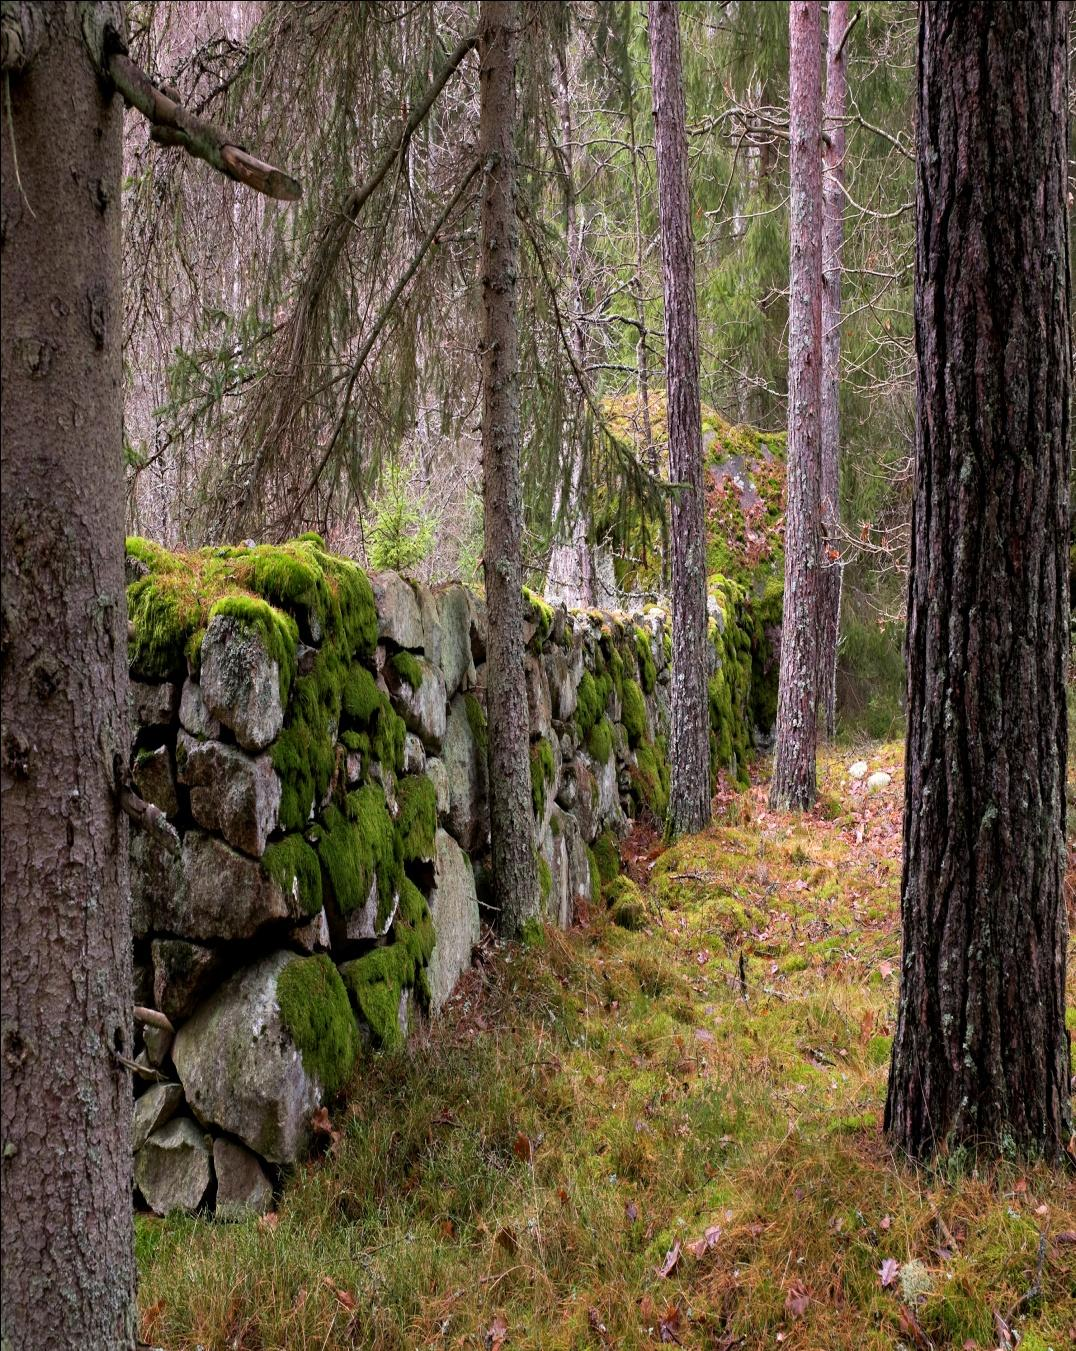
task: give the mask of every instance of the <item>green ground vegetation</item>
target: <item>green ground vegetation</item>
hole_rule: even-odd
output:
[[[891,1351],[896,1347],[995,1348],[996,1317],[1012,1315],[1024,1348],[1068,1347],[1076,1320],[1073,1249],[1076,1191],[1070,1178],[1026,1161],[944,1157],[928,1168],[911,1167],[888,1150],[880,1129],[898,986],[901,750],[893,744],[859,747],[871,767],[894,771],[892,786],[874,795],[851,785],[843,759],[827,754],[820,769],[825,808],[801,817],[768,811],[763,781],[727,798],[712,828],[647,862],[625,845],[626,873],[644,903],[641,928],[623,928],[597,905],[587,927],[493,950],[434,1028],[401,1050],[363,1060],[361,1080],[332,1118],[342,1137],[329,1155],[286,1178],[273,1222],[137,1217],[142,1339],[171,1350],[365,1347],[380,1351],[491,1346],[504,1327],[506,1351],[679,1346]]]

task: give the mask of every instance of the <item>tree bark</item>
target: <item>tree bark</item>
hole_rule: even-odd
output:
[[[528,752],[529,724],[524,665],[521,535],[523,511],[520,463],[520,407],[517,310],[519,244],[515,205],[516,159],[514,140],[516,117],[515,78],[519,7],[515,0],[483,0],[480,10],[479,49],[481,64],[480,153],[486,165],[481,210],[481,255],[484,319],[482,358],[485,585],[488,614],[487,673],[488,744],[493,881],[503,929],[513,935],[539,913],[539,901]]]
[[[916,333],[918,413],[908,610],[908,712],[902,900],[904,954],[885,1125],[895,1145],[917,1158],[959,1146],[1022,1149],[1060,1159],[1072,1129],[1065,1009],[1066,918],[1064,909],[1068,495],[1071,368],[1066,181],[1068,126],[1067,5],[990,2],[922,5],[918,45]]]
[[[819,665],[820,697],[819,710],[826,736],[832,740],[836,730],[836,675],[842,582],[837,531],[840,517],[839,498],[839,385],[841,310],[841,278],[844,201],[843,195],[847,82],[843,44],[848,28],[848,0],[829,0],[823,154],[822,303],[821,448],[821,508],[825,545],[825,562],[820,578]]]
[[[711,820],[711,800],[707,682],[706,544],[702,489],[702,441],[694,251],[690,212],[688,159],[677,6],[669,0],[649,0],[649,26],[666,335],[667,409],[670,479],[678,488],[671,507],[671,550],[673,643],[671,784],[667,830],[670,837],[701,830]]]
[[[772,807],[806,809],[812,805],[816,792],[819,596],[821,564],[819,429],[821,390],[822,328],[822,251],[821,46],[820,6],[810,0],[793,0],[789,9],[790,59],[790,271],[787,496],[785,536],[784,601],[775,752],[769,800]]]
[[[2,905],[0,911],[2,1198],[2,1342],[14,1351],[59,1347],[130,1348],[134,1341],[134,1273],[131,1192],[131,1082],[115,1056],[132,1057],[131,952],[126,820],[118,808],[113,761],[127,760],[127,636],[124,592],[120,260],[121,103],[100,78],[83,33],[82,16],[121,23],[119,8],[50,3],[31,7],[41,30],[39,50],[20,73],[11,72],[2,133],[2,526]]]

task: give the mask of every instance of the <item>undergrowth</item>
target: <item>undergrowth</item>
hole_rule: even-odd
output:
[[[892,1156],[880,1132],[898,978],[901,756],[895,744],[868,748],[869,767],[891,770],[894,783],[876,794],[847,778],[847,755],[822,764],[820,808],[804,819],[768,812],[764,785],[722,794],[716,826],[662,854],[628,839],[622,874],[640,887],[639,928],[623,928],[595,905],[588,925],[525,947],[489,943],[433,1031],[413,1035],[406,1051],[364,1057],[332,1122],[341,1134],[328,1153],[286,1179],[272,1216],[227,1225],[202,1219],[137,1217],[142,1339],[173,1351],[212,1348],[630,1348],[662,1343],[692,1347],[870,1351],[998,1346],[998,1316],[1030,1351],[1071,1346],[1076,1332],[1076,1194],[1071,1178],[1014,1160],[990,1163],[952,1156],[920,1170]]]

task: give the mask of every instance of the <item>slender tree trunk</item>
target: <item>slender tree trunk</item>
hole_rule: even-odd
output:
[[[552,550],[547,575],[546,596],[552,602],[587,608],[594,604],[594,568],[588,536],[588,516],[583,488],[585,441],[584,428],[590,427],[584,392],[576,390],[573,446],[566,481],[558,476],[554,492],[553,515],[557,538]],[[585,380],[588,363],[588,342],[585,322],[584,275],[586,268],[584,230],[575,187],[573,135],[567,59],[563,36],[555,53],[557,109],[561,127],[566,238],[570,272],[570,335],[574,364]],[[568,486],[567,505],[564,500],[564,486]]]
[[[528,751],[529,722],[524,669],[521,539],[523,510],[520,465],[520,408],[517,311],[519,241],[515,207],[516,155],[514,145],[516,114],[515,66],[520,5],[514,0],[481,0],[479,35],[481,70],[480,153],[486,165],[481,210],[482,285],[484,306],[482,435],[484,491],[485,578],[488,613],[487,696],[491,833],[494,884],[505,932],[514,933],[539,912],[539,904]]]
[[[114,757],[125,764],[128,751],[121,374],[120,209],[122,106],[99,77],[83,32],[82,5],[50,3],[4,8],[5,103],[2,119],[2,545],[2,899],[0,933],[2,1305],[0,1340],[14,1351],[50,1348],[130,1348],[134,1340],[134,1274],[131,1193],[131,1083],[115,1054],[131,1055],[131,933],[126,865],[128,832],[114,792]],[[22,67],[10,38],[22,11],[24,35],[38,37],[37,53]],[[122,23],[119,6],[100,6],[88,21]]]
[[[793,0],[789,8],[790,56],[790,276],[787,501],[785,524],[784,602],[775,753],[769,801],[773,807],[809,808],[815,799],[818,689],[818,635],[821,556],[819,437],[822,342],[822,249],[821,44],[820,5],[809,0]]]
[[[843,193],[847,83],[843,44],[848,28],[848,0],[828,0],[827,63],[824,121],[826,136],[823,142],[823,217],[822,240],[823,262],[821,416],[821,506],[825,545],[825,563],[820,576],[819,666],[820,712],[826,736],[832,740],[836,730],[836,676],[842,583],[842,576],[837,539],[839,520],[839,381],[841,310],[841,263],[844,204]]]
[[[710,821],[711,807],[707,681],[706,543],[702,490],[702,453],[698,342],[693,239],[691,227],[687,145],[677,6],[669,0],[649,0],[649,26],[665,311],[668,428],[670,481],[681,486],[673,497],[671,527],[673,643],[671,784],[668,826],[669,836],[698,831]]]
[[[657,476],[660,470],[657,447],[654,440],[650,407],[649,378],[647,346],[648,332],[644,301],[644,244],[642,218],[642,195],[638,163],[639,157],[636,134],[633,79],[630,68],[630,57],[625,44],[624,60],[627,71],[627,117],[631,157],[631,169],[634,218],[635,271],[632,288],[638,334],[636,349],[637,388],[639,398],[644,455],[651,474]]]
[[[908,610],[908,715],[902,903],[904,957],[885,1124],[895,1144],[916,1157],[961,1145],[1012,1146],[1061,1158],[1072,1128],[1065,1012],[1066,919],[1064,910],[1068,496],[1071,371],[1066,183],[1068,130],[1067,5],[978,2],[921,6],[918,53],[918,170],[915,311],[918,411]]]

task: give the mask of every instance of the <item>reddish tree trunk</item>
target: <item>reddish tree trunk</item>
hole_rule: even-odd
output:
[[[707,640],[705,523],[703,512],[701,414],[693,236],[691,229],[687,146],[677,7],[671,0],[649,0],[649,25],[666,333],[667,407],[670,481],[681,486],[673,498],[671,520],[673,659],[671,784],[668,826],[670,836],[697,831],[710,822],[711,808],[706,652]]]
[[[480,12],[479,39],[481,95],[479,151],[486,165],[481,210],[482,279],[484,308],[482,449],[483,453],[485,580],[488,615],[487,674],[488,747],[493,878],[504,930],[514,934],[539,911],[528,749],[529,721],[524,669],[521,539],[523,510],[520,464],[520,431],[517,308],[519,244],[515,205],[516,156],[514,142],[516,115],[515,69],[520,6],[513,0],[483,0]]]
[[[806,809],[813,803],[816,791],[819,596],[821,565],[819,425],[821,395],[822,303],[821,27],[819,3],[796,0],[790,6],[790,125],[791,147],[789,378],[784,603],[774,765],[770,793],[771,806]]]
[[[908,716],[902,904],[904,955],[885,1124],[895,1144],[915,1157],[958,1146],[1013,1147],[1061,1158],[1072,1128],[1065,1009],[1066,919],[1064,910],[1068,499],[1071,369],[1066,182],[1068,130],[1067,6],[980,2],[921,6],[918,60],[918,170],[915,311],[918,411],[908,610]]]
[[[839,523],[839,383],[841,308],[841,263],[844,205],[843,193],[847,83],[843,42],[848,30],[848,0],[829,0],[823,154],[823,229],[822,356],[820,436],[821,450],[821,507],[825,544],[825,563],[820,578],[819,663],[820,698],[819,707],[826,736],[832,739],[836,729],[836,674],[841,598],[841,576],[837,530]]]
[[[131,1084],[115,1055],[132,1055],[131,952],[126,819],[118,813],[112,765],[128,755],[121,372],[120,201],[122,106],[100,79],[84,35],[108,19],[120,24],[119,6],[4,5],[4,61],[14,59],[9,22],[23,17],[41,45],[24,69],[6,69],[2,143],[2,593],[2,931],[0,935],[2,1160],[0,1167],[3,1347],[18,1351],[57,1347],[128,1349],[134,1342],[134,1273],[131,1192]]]

